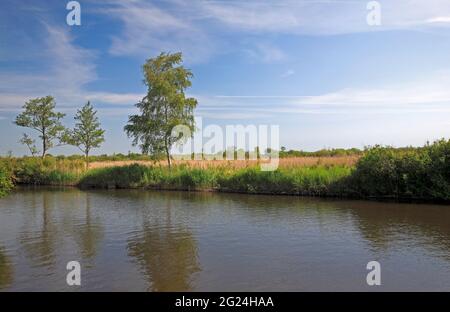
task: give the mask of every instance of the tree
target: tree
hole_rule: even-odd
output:
[[[193,76],[191,71],[182,66],[182,53],[162,53],[155,58],[148,59],[143,66],[144,76],[144,82],[148,89],[147,94],[140,102],[135,105],[139,110],[141,114],[129,116],[128,124],[124,128],[128,136],[133,138],[133,146],[139,145],[142,153],[156,156],[165,154],[170,169],[171,164],[170,149],[176,143],[182,142],[187,137],[179,136],[172,136],[172,130],[176,126],[182,125],[189,128],[191,135],[195,128],[193,111],[197,104],[197,100],[193,98],[186,98],[184,90],[192,85],[190,80]]]
[[[22,137],[19,142],[22,144],[27,146],[32,156],[34,156],[38,154],[39,152],[35,144],[35,139],[34,141],[31,137],[24,133]]]
[[[54,146],[54,141],[58,139],[60,143],[66,129],[61,123],[61,119],[65,116],[65,114],[54,111],[55,107],[55,99],[51,96],[46,96],[46,97],[31,99],[23,105],[24,112],[17,116],[15,122],[18,126],[27,127],[35,130],[39,132],[39,136],[42,141],[42,158],[44,158],[48,150]]]
[[[90,151],[94,148],[98,148],[104,141],[104,135],[105,131],[100,128],[100,123],[92,105],[91,105],[89,101],[82,108],[81,110],[78,110],[76,115],[74,118],[77,122],[73,130],[69,132],[65,139],[68,144],[73,145],[77,147],[82,151],[85,156],[86,162],[86,167],[88,167],[89,161],[89,155]]]

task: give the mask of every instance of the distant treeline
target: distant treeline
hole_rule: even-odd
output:
[[[295,150],[286,150],[282,147],[281,151],[279,153],[280,158],[295,157],[326,157],[345,156],[362,155],[364,151],[356,148],[345,149],[341,148],[326,149],[322,149],[317,151],[307,152],[309,151]]]
[[[328,157],[347,156],[362,155],[365,151],[356,148],[346,149],[338,148],[336,149],[322,149],[317,151],[287,150],[282,149],[278,153],[279,158],[297,157]],[[126,154],[121,153],[94,155],[88,156],[90,162],[115,161],[124,161],[131,160],[148,161],[164,159],[164,155],[157,156],[130,152]],[[219,159],[226,159],[227,155],[226,151],[215,154],[198,153],[196,154],[192,153],[188,159],[212,159],[210,160]],[[80,155],[72,155],[68,156],[62,155],[53,155],[49,153],[46,156],[60,160],[66,159],[69,160],[84,160],[86,156]],[[245,160],[251,158],[250,152],[242,150],[234,150],[234,159],[238,159],[238,155],[243,155]],[[253,158],[261,159],[261,154],[259,153],[259,149],[256,149],[253,155]],[[271,151],[269,150],[264,153],[264,155],[268,155]],[[174,158],[182,155],[173,155]]]

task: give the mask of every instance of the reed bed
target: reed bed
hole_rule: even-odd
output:
[[[236,192],[260,194],[277,194],[323,196],[341,196],[336,184],[343,178],[350,175],[352,168],[344,166],[330,166],[298,167],[294,169],[285,168],[270,172],[262,171],[257,166],[235,169],[222,167],[196,168],[183,165],[176,165],[170,170],[162,166],[147,166],[139,164],[133,164],[126,166],[121,166],[92,169],[80,180],[79,185],[86,188],[152,188],[186,190],[212,190],[228,192]]]
[[[317,157],[297,157],[279,158],[279,168],[309,167],[316,166],[346,166],[351,167],[355,165],[360,157],[356,155],[351,155],[351,156]],[[204,169],[222,167],[232,169],[240,169],[258,166],[260,163],[267,163],[267,161],[261,160],[260,161],[256,160],[173,160],[174,166],[183,165],[193,168],[199,168]],[[128,166],[132,164],[137,164],[145,166],[167,166],[167,161],[161,161],[131,160],[123,161],[105,161],[93,162],[89,164],[89,169],[94,169],[121,166]]]

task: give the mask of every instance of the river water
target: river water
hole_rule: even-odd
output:
[[[126,190],[84,191],[76,189],[23,188],[0,200],[0,291],[349,291],[441,291],[450,291],[450,206],[385,203],[304,198],[300,197]],[[68,261],[79,261],[81,268],[81,286],[68,286],[66,281]],[[369,271],[366,267],[369,261],[379,261],[381,268],[381,286],[369,286],[365,280]]]

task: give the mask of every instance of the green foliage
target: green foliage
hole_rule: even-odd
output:
[[[166,183],[171,186],[181,189],[195,189],[199,188],[204,189],[213,189],[216,185],[217,176],[219,175],[220,169],[205,169],[182,167],[178,167],[177,170],[173,170],[170,174],[169,179]]]
[[[35,144],[35,139],[34,141],[31,137],[24,133],[22,137],[19,142],[24,145],[26,145],[29,150],[31,154],[31,156],[34,156],[38,154],[39,152]]]
[[[228,171],[222,168],[210,168],[206,169],[192,168],[185,166],[176,166],[171,170],[165,167],[144,166],[136,164],[130,166],[103,168],[90,171],[80,182],[80,186],[85,187],[116,188],[144,187],[187,190],[204,189],[215,189],[221,191],[266,194],[314,195],[339,195],[334,188],[333,184],[351,173],[349,168],[339,166],[299,168],[295,170],[277,170],[273,172],[264,172],[255,167]]]
[[[69,131],[65,138],[66,143],[76,146],[82,151],[85,156],[87,163],[89,160],[89,153],[92,148],[98,148],[104,141],[104,133],[105,131],[100,128],[100,123],[97,117],[92,105],[88,102],[81,110],[78,110],[76,115],[74,118],[77,122],[74,129],[71,131]]]
[[[342,166],[331,166],[327,167],[321,166],[315,166],[313,167],[301,167],[293,169],[280,169],[270,172],[262,171],[257,168],[247,168],[232,172],[228,175],[219,177],[218,182],[219,188],[224,191],[249,193],[264,194],[279,194],[298,195],[321,196],[338,196],[340,195],[335,186],[340,180],[350,174],[350,168]]]
[[[42,156],[44,158],[48,150],[54,146],[54,141],[58,139],[61,140],[65,132],[65,127],[61,124],[61,120],[66,114],[55,112],[54,109],[56,104],[53,97],[49,96],[40,98],[32,99],[25,103],[23,107],[24,111],[16,117],[15,123],[19,126],[30,128],[35,130],[39,133],[39,137],[42,141]],[[23,137],[23,143],[30,147],[34,145],[34,142],[27,137]],[[34,146],[34,151],[37,151]]]
[[[82,187],[115,188],[130,188],[143,186],[142,182],[144,178],[144,173],[147,167],[134,164],[133,165],[120,167],[112,167],[95,169],[91,170],[80,180],[79,185]]]
[[[12,179],[12,175],[8,168],[1,163],[0,164],[0,197],[4,196],[12,189],[13,185]]]
[[[79,185],[83,187],[114,188],[130,188],[145,187],[154,188],[187,189],[198,189],[213,188],[219,169],[206,169],[191,168],[184,166],[176,166],[170,171],[167,167],[153,166],[146,166],[135,164],[127,166],[102,168],[91,170],[81,179]]]
[[[191,86],[191,81],[192,75],[191,71],[180,65],[182,62],[182,53],[171,54],[167,53],[161,53],[158,57],[147,60],[143,67],[145,77],[144,82],[148,89],[147,94],[136,106],[139,110],[141,114],[129,116],[128,124],[124,128],[128,136],[133,138],[133,145],[138,145],[143,153],[147,154],[158,155],[165,154],[170,168],[170,150],[173,145],[183,139],[187,139],[183,136],[173,136],[172,131],[174,127],[182,125],[188,128],[191,134],[195,129],[193,111],[197,104],[197,100],[185,97],[185,89]]]
[[[343,156],[347,156],[362,155],[363,151],[359,149],[355,148],[345,149],[340,148],[334,149],[323,149],[316,151],[310,152],[299,150],[291,150],[287,151],[283,146],[279,153],[279,158],[296,157],[328,157]]]
[[[421,199],[442,200],[450,200],[450,140],[447,141],[443,139],[420,148],[396,149],[389,147],[376,146],[365,151],[365,154],[358,162],[355,170],[350,181],[352,188],[360,196],[365,196]]]
[[[60,160],[52,156],[48,156],[44,159],[32,157],[28,157],[17,159],[13,165],[13,173],[17,183],[21,184],[44,185],[76,185],[83,172],[84,162],[80,160],[76,161]]]
[[[111,155],[104,154],[100,155],[88,155],[89,162],[99,162],[120,161],[151,161],[156,159],[151,156],[135,153],[121,154],[123,153],[115,153]],[[55,156],[56,159],[63,160],[85,160],[85,156],[76,154],[68,156],[62,155]]]

